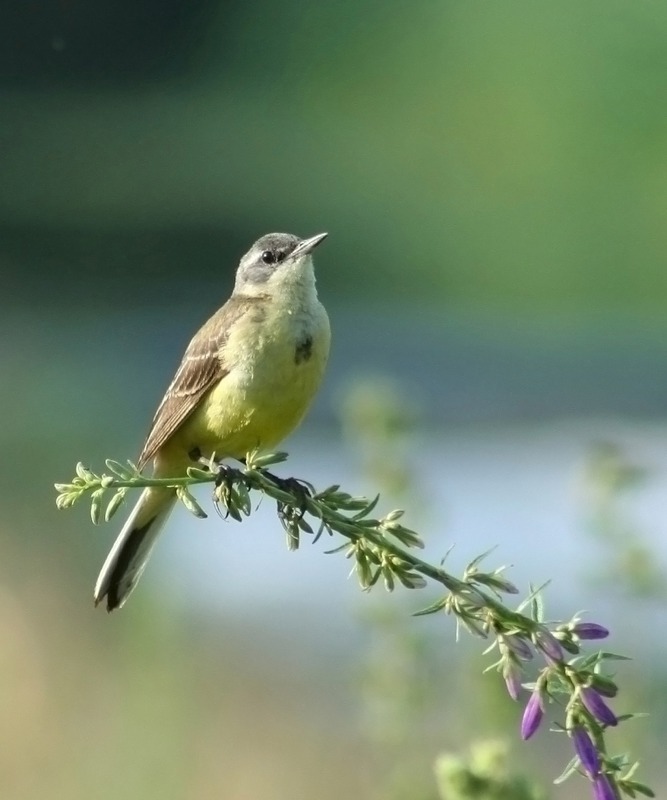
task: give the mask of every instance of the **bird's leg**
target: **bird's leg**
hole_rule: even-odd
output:
[[[222,456],[218,459],[214,453],[209,459],[203,455],[199,447],[195,446],[187,454],[193,462],[197,463],[211,472],[216,474],[215,484],[216,488],[224,482],[232,480],[235,474],[238,475],[238,471],[224,464]]]
[[[263,472],[278,488],[294,497],[294,502],[276,501],[278,518],[287,534],[288,548],[294,550],[298,548],[301,530],[313,534],[313,528],[303,519],[308,508],[308,501],[315,493],[314,486],[306,481],[294,478],[282,478],[268,471]],[[314,540],[319,537],[320,530]]]
[[[215,453],[208,457],[204,456],[199,446],[194,446],[188,453],[189,458],[193,461],[216,475],[214,483],[213,502],[218,513],[223,516],[220,509],[222,503],[225,507],[225,519],[230,515],[230,501],[235,481],[241,476],[239,471],[223,463],[223,457],[217,458]]]
[[[310,483],[304,480],[291,477],[287,478],[282,478],[266,470],[264,474],[280,489],[295,496],[296,501],[293,508],[297,509],[302,517],[307,509],[307,499],[311,498],[315,492],[314,486]]]

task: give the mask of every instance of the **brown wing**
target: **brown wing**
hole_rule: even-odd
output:
[[[180,365],[155,414],[151,428],[139,458],[139,469],[155,457],[157,452],[196,408],[208,390],[225,377],[229,371],[222,362],[220,352],[228,336],[230,327],[245,313],[265,300],[265,296],[249,297],[233,295],[222,308],[207,321],[193,338],[187,348]]]

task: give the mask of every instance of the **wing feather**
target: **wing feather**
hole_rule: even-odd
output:
[[[158,451],[193,412],[208,391],[229,373],[229,368],[223,363],[222,350],[229,334],[229,330],[240,317],[252,308],[266,299],[264,295],[250,297],[233,295],[222,308],[207,321],[189,343],[179,367],[156,412],[138,462],[140,470],[155,457]]]

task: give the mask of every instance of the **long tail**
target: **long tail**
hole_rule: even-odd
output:
[[[174,490],[159,488],[147,488],[143,492],[110,551],[98,577],[94,591],[94,601],[97,606],[106,596],[107,612],[122,607],[142,574],[158,536],[176,501],[176,496]]]

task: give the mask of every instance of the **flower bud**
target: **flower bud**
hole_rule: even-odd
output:
[[[554,661],[558,662],[563,660],[563,651],[561,646],[553,634],[544,628],[535,632],[534,636],[534,640],[537,647],[542,650],[544,654]]]
[[[581,701],[585,707],[597,720],[606,725],[615,727],[618,723],[618,719],[614,713],[604,701],[596,689],[589,687],[585,687],[580,690]]]
[[[520,673],[516,665],[507,661],[503,667],[503,676],[508,693],[511,698],[516,701],[518,698],[522,687],[521,686]]]
[[[529,661],[533,659],[533,653],[528,643],[517,635],[509,634],[502,637],[502,642],[520,659],[524,661]]]
[[[526,741],[535,734],[542,720],[544,713],[542,696],[540,690],[536,689],[531,695],[525,708],[521,724],[521,737]]]
[[[572,732],[572,739],[575,751],[580,761],[583,768],[591,778],[595,778],[600,772],[600,762],[599,755],[593,742],[587,731],[582,726],[577,726]]]
[[[618,795],[607,775],[601,772],[595,779],[593,783],[594,800],[618,800]]]
[[[609,634],[609,630],[601,625],[590,622],[579,622],[572,627],[571,632],[580,639],[585,640],[597,640],[606,638]]]

